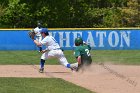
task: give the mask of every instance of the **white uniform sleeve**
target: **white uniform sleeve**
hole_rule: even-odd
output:
[[[47,41],[48,40],[44,39],[43,40],[39,42],[43,45],[47,45]]]

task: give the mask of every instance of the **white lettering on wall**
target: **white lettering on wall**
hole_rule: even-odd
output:
[[[108,37],[108,42],[111,47],[117,47],[119,43],[119,36],[118,33],[114,31],[110,32]],[[114,36],[114,40],[113,40],[113,36]],[[114,41],[114,42],[113,42]]]
[[[106,37],[106,32],[104,31],[102,32],[96,32],[96,37],[99,37],[99,47],[104,47],[104,37]]]
[[[53,32],[53,35],[51,32],[51,34],[54,38],[56,36],[56,32]]]
[[[124,40],[126,44],[129,48],[130,46],[130,33],[132,32],[128,31],[124,32],[126,31],[124,31],[119,32],[121,33],[121,42],[120,47],[124,47],[124,42],[123,42]]]
[[[115,48],[122,47],[130,47],[130,43],[131,43],[130,39],[131,35],[131,31],[94,31],[96,32],[89,31],[85,33],[81,31],[68,31],[70,32],[66,31],[62,31],[64,32],[50,32],[50,36],[51,34],[54,38],[55,37],[59,38],[59,43],[61,47],[66,47],[68,48],[75,47],[74,40],[75,42],[75,38],[80,37],[82,37],[85,41],[88,44],[92,47],[99,47],[107,49],[106,48],[106,47],[110,47],[114,48],[117,47]],[[86,35],[83,35],[84,34]]]
[[[62,47],[64,47],[64,41],[66,42],[66,46],[65,47],[70,47],[70,39],[69,41],[70,36],[70,32],[63,32],[58,32],[59,36],[59,40],[61,48]],[[64,33],[65,33],[66,37],[65,39],[64,37]]]
[[[88,44],[92,47],[96,47],[94,40],[94,39],[91,32],[88,32],[88,35],[86,43]]]

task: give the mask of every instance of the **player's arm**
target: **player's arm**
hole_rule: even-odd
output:
[[[42,46],[42,43],[41,43],[36,40],[34,40],[34,43],[38,46]],[[47,49],[45,50],[39,51],[42,53],[44,53],[48,51]]]
[[[87,45],[89,50],[91,50],[91,46],[89,45]]]
[[[42,46],[42,44],[36,40],[33,40],[36,45],[38,46]]]
[[[76,58],[77,63],[78,61],[78,65],[82,64],[81,63],[81,57],[80,52],[77,48],[74,53],[74,54]]]
[[[81,56],[78,56],[77,59],[78,65],[82,64],[81,63]]]
[[[40,42],[34,39],[35,40],[33,40],[36,45],[40,47],[40,46],[45,45],[46,45],[47,41],[48,40],[44,39],[41,41]]]

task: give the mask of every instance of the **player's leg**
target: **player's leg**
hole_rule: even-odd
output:
[[[42,73],[44,72],[44,68],[45,60],[47,56],[47,53],[43,53],[40,60],[40,67],[39,72]]]
[[[62,55],[58,57],[60,64],[61,64],[66,67],[69,68],[71,68],[71,64],[69,63],[68,62],[64,55]]]
[[[59,60],[60,64],[61,64],[66,67],[71,69],[77,65],[71,65],[67,60],[62,51],[63,50],[56,50],[58,51],[54,53],[56,53],[56,56]]]
[[[68,62],[64,55],[60,57],[59,58],[59,62],[66,67],[71,69],[73,71],[78,71],[78,63],[77,62],[72,64],[68,63]]]
[[[63,50],[57,49],[59,50],[52,50],[48,52],[48,57],[50,58],[54,58],[52,57],[58,58],[58,59],[60,63],[61,64],[68,68],[70,68],[70,65],[64,55],[62,51]]]
[[[44,68],[45,60],[41,59],[40,62],[40,67],[39,72],[42,73],[44,72]]]
[[[40,62],[40,67],[39,72],[41,73],[45,72],[44,71],[45,60],[49,58],[55,57],[55,55],[50,51],[48,52],[46,52],[42,54]]]
[[[66,67],[72,69],[76,66],[77,68],[77,65],[72,65],[69,63],[68,62],[62,51],[63,50],[52,50],[48,52],[48,58],[53,58],[54,57],[58,58],[58,59],[60,63],[61,64]]]

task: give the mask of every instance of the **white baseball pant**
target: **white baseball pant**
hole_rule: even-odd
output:
[[[66,67],[67,67],[67,64],[69,64],[63,53],[61,49],[57,49],[55,50],[51,50],[42,54],[41,59],[45,60],[50,58],[54,58],[52,57],[58,58],[58,59],[60,63],[61,64]]]

